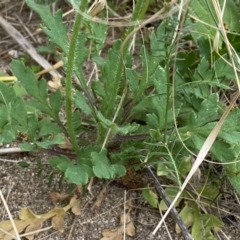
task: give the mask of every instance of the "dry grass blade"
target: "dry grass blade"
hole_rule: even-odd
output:
[[[42,56],[38,54],[33,46],[26,40],[22,34],[18,31],[9,23],[2,17],[0,15],[0,24],[11,37],[28,53],[31,54],[29,55],[45,69],[53,67],[42,57]],[[52,70],[49,72],[53,77],[57,77],[56,76],[60,78],[62,77],[56,70]]]
[[[13,229],[13,234],[14,232],[17,240],[21,240],[17,229],[13,219],[9,210],[6,202],[3,195],[1,189],[0,192],[0,196],[4,205],[5,208],[8,214],[10,221],[11,224]],[[2,228],[0,224],[0,236],[2,235],[1,232],[5,234],[4,235],[7,237],[4,239],[8,240],[6,239],[12,239],[12,234],[10,235],[9,233],[8,235],[6,231],[2,231]],[[2,239],[1,237],[0,239]]]

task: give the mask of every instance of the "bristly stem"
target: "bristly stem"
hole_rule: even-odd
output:
[[[75,20],[75,22],[73,28],[71,40],[68,54],[68,58],[66,76],[66,86],[65,90],[66,98],[66,111],[67,125],[67,129],[70,139],[73,148],[77,155],[78,157],[79,155],[79,148],[75,134],[73,126],[72,111],[72,76],[74,65],[75,51],[77,43],[78,34],[83,17],[80,13],[77,13]],[[86,8],[86,6],[88,2],[87,0],[82,0],[80,6],[79,5],[80,12],[83,12]]]

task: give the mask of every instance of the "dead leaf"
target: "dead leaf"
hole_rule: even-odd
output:
[[[33,232],[41,229],[43,225],[43,221],[42,219],[39,219],[35,220],[33,224],[31,224],[26,228],[24,232],[27,233]],[[29,240],[33,240],[36,235],[37,237],[38,233],[38,232],[35,233],[30,235],[26,235],[25,238],[27,238]]]
[[[105,229],[101,232],[104,237],[99,240],[122,240],[124,231],[126,231],[126,235],[133,237],[136,234],[135,227],[131,219],[131,218],[130,214],[131,210],[130,208],[127,213],[128,214],[122,214],[120,217],[120,226],[117,228],[112,230],[110,229]],[[124,227],[124,222],[125,224],[125,230]]]
[[[48,85],[51,91],[55,92],[56,90],[62,87],[61,81],[59,76],[55,75],[56,76],[53,76],[51,81],[48,81]]]
[[[39,230],[42,228],[42,223],[48,219],[52,218],[52,227],[62,233],[64,230],[64,218],[65,212],[72,208],[77,207],[75,208],[80,208],[80,200],[75,196],[73,196],[70,201],[69,204],[62,208],[55,208],[41,215],[37,215],[33,213],[30,209],[26,208],[27,207],[21,209],[19,213],[19,218],[22,220],[14,220],[15,225],[18,232],[19,233],[26,232],[24,233],[28,233]],[[10,220],[6,220],[8,221],[4,221],[0,222],[0,239],[3,240],[10,240],[15,237],[15,233],[12,224]],[[29,240],[32,240],[38,233],[37,231],[36,233],[29,235],[24,236]],[[1,231],[2,228],[5,231]]]
[[[96,201],[94,202],[91,208],[91,210],[98,209],[101,205],[104,199],[107,192],[107,189],[105,185],[97,197]]]
[[[72,150],[72,145],[70,141],[66,136],[63,144],[59,144],[58,147],[62,149],[68,150]]]
[[[68,194],[64,192],[58,193],[60,192],[53,192],[49,193],[49,195],[53,203],[61,202],[71,199],[69,198],[73,196],[70,194]]]
[[[122,214],[120,217],[120,225],[124,225],[124,219],[125,217],[126,230],[126,234],[129,236],[135,236],[136,232],[135,231],[135,227],[132,221],[131,220],[130,212],[129,210],[127,214]]]
[[[10,220],[8,220],[0,222],[0,239],[5,240],[12,240],[15,236],[15,232],[13,228],[12,224]],[[28,225],[24,223],[20,220],[15,220],[14,222],[17,229],[19,233],[23,231],[26,227]],[[2,228],[5,231],[1,231]],[[29,226],[29,223],[28,224]]]
[[[151,179],[149,179],[148,174],[147,176],[144,170],[139,170],[137,171],[133,168],[129,168],[131,169],[128,169],[126,174],[122,177],[121,176],[121,181],[124,186],[125,187],[129,189],[136,189],[146,187],[151,181]]]
[[[104,229],[102,232],[102,234],[104,237],[99,240],[122,240],[123,236],[122,238],[123,232],[123,227],[119,227],[119,228],[112,230],[108,229]]]
[[[81,210],[80,199],[76,199],[79,200],[72,206],[71,210],[73,214],[77,215],[81,215]]]
[[[64,209],[60,208],[56,208],[52,211],[56,212],[56,214],[52,219],[52,227],[56,230],[62,233],[64,232],[64,217],[65,213]]]

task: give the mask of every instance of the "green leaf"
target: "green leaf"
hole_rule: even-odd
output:
[[[187,174],[190,170],[192,166],[192,160],[193,160],[191,155],[187,155],[189,156],[185,156],[178,158],[177,165],[178,163],[178,169],[179,175],[180,173],[182,177],[183,176]]]
[[[40,101],[42,100],[39,90],[37,79],[35,75],[32,70],[28,67],[25,67],[23,63],[19,61],[15,60],[13,60],[11,64],[11,70],[13,73],[21,83],[22,85],[30,96],[32,96],[38,100]],[[45,98],[44,100],[46,100]]]
[[[30,101],[27,101],[28,106],[29,106],[35,109],[35,110],[39,110],[40,112],[45,113],[53,118],[55,117],[54,113],[51,110],[47,104],[38,102],[33,100],[28,100]]]
[[[81,114],[79,110],[76,110],[73,112],[72,119],[74,131],[76,132],[77,135],[80,131],[81,129]]]
[[[56,45],[53,43],[51,43],[47,45],[46,46],[44,45],[41,46],[40,44],[37,48],[36,46],[36,50],[40,53],[52,54],[56,54],[56,49],[57,51]]]
[[[83,97],[82,93],[81,93],[78,91],[77,91],[74,97],[74,103],[75,107],[77,107],[81,109],[84,113],[88,115],[92,113],[92,110],[87,103],[85,98]]]
[[[87,37],[93,40],[96,50],[97,53],[103,49],[106,37],[106,33],[107,33],[108,26],[104,24],[94,23],[96,22],[91,22],[89,23],[90,31],[93,34]]]
[[[92,83],[92,87],[95,93],[96,94],[101,97],[104,97],[105,95],[105,91],[103,86],[101,82],[99,81],[93,81]]]
[[[207,185],[203,185],[205,186],[200,188],[196,190],[198,191],[197,192],[202,196],[206,198],[201,199],[203,203],[205,200],[206,202],[210,202],[209,201],[205,199],[208,199],[212,201],[216,200],[217,196],[219,196],[219,189],[220,187],[213,183]]]
[[[1,131],[4,127],[9,121],[9,112],[7,107],[3,105],[0,105],[0,129]]]
[[[139,124],[137,124],[133,122],[133,123],[130,124],[130,123],[124,125],[120,127],[118,126],[116,126],[115,131],[115,133],[126,135],[127,134],[135,132],[139,128]]]
[[[33,114],[29,116],[28,121],[28,133],[27,133],[29,138],[32,140],[34,140],[37,132],[38,126],[38,120],[36,115],[34,114]]]
[[[40,132],[40,136],[56,135],[62,132],[62,129],[57,125],[53,123],[48,123],[50,124],[47,124],[41,128]]]
[[[218,22],[215,10],[211,1],[203,0],[192,0],[191,3],[190,14],[200,20],[202,21],[197,20],[193,26],[194,30],[195,31],[191,32],[194,38],[196,39],[202,36],[204,36],[213,40],[216,34],[216,27],[218,27]],[[237,28],[238,30],[238,26],[240,18],[238,10],[238,8],[233,0],[229,0],[225,2],[227,4],[224,6],[223,17],[222,19],[225,26],[226,26],[229,31],[236,31]],[[224,0],[219,0],[219,3],[222,10]]]
[[[42,5],[49,5],[55,2],[56,1],[58,0],[32,0],[36,3]]]
[[[13,141],[14,139],[15,141],[16,136],[15,132],[11,130],[5,129],[1,132],[0,138],[1,136],[0,142],[3,143],[9,143]]]
[[[127,68],[126,70],[126,74],[128,79],[129,87],[130,90],[133,91],[133,92],[137,90],[139,85],[139,78],[135,70]]]
[[[152,207],[157,208],[158,206],[158,197],[152,190],[148,189],[143,189],[142,192],[142,194],[144,198]]]
[[[61,109],[62,105],[62,96],[60,91],[58,88],[58,90],[51,94],[49,98],[49,101],[53,111],[55,115],[55,116],[59,116],[58,115]]]
[[[20,144],[20,148],[24,151],[32,151],[37,150],[37,145],[35,144],[30,143],[26,142],[24,142]]]
[[[30,164],[24,161],[20,161],[19,163],[18,161],[18,165],[22,167],[26,168],[30,166]]]
[[[202,237],[202,224],[200,218],[195,215],[194,216],[194,220],[191,233],[193,238],[193,239],[200,240],[204,240],[206,239]]]
[[[70,159],[65,156],[55,156],[53,157],[48,159],[49,164],[54,168],[56,168],[63,172],[65,172],[68,167],[71,166],[72,163]]]
[[[67,26],[62,23],[63,22],[62,17],[62,11],[60,10],[57,11],[53,17],[50,11],[50,7],[48,6],[40,5],[33,2],[35,1],[30,0],[26,0],[27,5],[36,12],[37,12],[39,16],[40,16],[45,26],[43,27],[43,31],[47,34],[50,39],[50,41],[58,45],[63,51],[66,55],[68,52],[68,43]]]
[[[187,203],[181,211],[179,215],[182,220],[184,225],[185,225],[187,229],[188,228],[193,225],[194,220],[194,216],[192,207],[190,207]],[[177,233],[180,233],[181,231],[178,224],[177,223],[175,228]]]
[[[10,117],[11,115],[12,120],[14,120],[27,129],[28,127],[27,120],[27,116],[26,105],[22,97],[17,97],[13,99],[11,103],[11,112]]]
[[[116,101],[117,95],[119,88],[119,79],[116,79],[117,77],[119,65],[121,61],[120,57],[120,53],[121,41],[117,40],[114,44],[112,48],[108,51],[108,56],[105,63],[102,68],[103,68],[102,73],[104,78],[104,82],[105,94],[103,97],[103,101],[102,108],[103,112],[107,118],[113,117],[112,116],[112,112],[116,105]]]
[[[184,75],[185,71],[186,73],[187,71],[192,65],[193,64],[194,64],[196,56],[195,52],[191,51],[189,53],[181,52],[178,53],[177,57],[176,66],[177,64],[177,69]]]
[[[48,91],[47,80],[43,78],[41,78],[39,82],[38,80],[39,95],[40,95],[42,100],[44,100],[48,98]]]
[[[92,169],[88,165],[84,164],[81,164],[80,163],[72,165],[66,169],[65,174],[66,179],[69,183],[73,183],[79,185],[79,184],[84,185],[85,185],[88,183],[88,179],[94,176]]]
[[[112,178],[120,177],[126,174],[126,170],[124,166],[115,164],[110,164],[110,162],[107,156],[107,150],[105,149],[100,152],[101,153],[93,152],[91,154],[93,166],[93,171],[95,175],[99,178],[114,179]]]
[[[166,193],[170,200],[171,201],[173,201],[175,197],[179,191],[179,188],[175,187],[169,187],[165,189],[165,193]],[[168,208],[168,207],[164,201],[162,200],[161,199],[159,206],[159,207],[162,211],[166,211]],[[182,199],[182,197],[180,196],[174,206],[175,207],[177,207],[178,206]]]
[[[211,230],[217,231],[216,232],[221,230],[221,229],[224,225],[222,221],[215,216],[211,214],[201,214],[200,219],[204,222],[204,226],[206,226]]]
[[[193,125],[193,123],[195,127],[199,126],[199,127],[203,125],[216,119],[218,115],[218,106],[219,98],[217,93],[211,95],[206,99],[202,102],[201,106],[197,114],[193,113],[192,114],[190,117],[190,125]]]
[[[50,137],[47,139],[42,140],[41,142],[37,141],[36,143],[39,147],[47,149],[48,148],[53,145],[59,144],[63,144],[64,142],[64,136],[60,135],[56,135],[52,137]]]
[[[0,102],[5,104],[8,105],[8,103],[12,101],[16,96],[16,95],[12,87],[10,87],[6,84],[2,82],[0,82]]]
[[[88,35],[80,31],[78,35],[76,51],[75,56],[75,61],[74,65],[78,70],[79,66],[82,66],[84,62],[87,58],[89,54],[89,49],[85,47],[86,40]]]
[[[218,137],[222,139],[226,142],[232,145],[236,145],[235,144],[239,145],[240,143],[240,128],[239,124],[237,124],[240,118],[240,110],[238,109],[233,109],[229,114],[225,121],[224,122]]]
[[[169,43],[169,39],[171,39],[171,36],[167,36],[166,33],[167,21],[162,21],[162,22],[157,29],[157,31],[156,32],[152,32],[150,39],[150,46],[151,52],[150,59],[146,59],[146,61],[142,61],[142,62],[146,62],[148,66],[149,76],[150,76],[155,72],[161,61],[165,60],[166,54],[167,43]],[[174,32],[170,33],[173,34],[173,33]]]

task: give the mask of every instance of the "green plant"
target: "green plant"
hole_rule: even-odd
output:
[[[25,136],[21,145],[24,150],[48,149],[52,146],[64,143],[65,138],[69,138],[76,156],[74,160],[63,155],[50,158],[48,163],[55,169],[61,172],[69,183],[86,185],[91,177],[111,179],[124,176],[128,168],[139,168],[150,164],[156,166],[158,175],[169,179],[175,187],[165,189],[174,198],[184,178],[191,168],[192,160],[192,152],[198,151],[226,108],[227,104],[219,100],[222,92],[231,90],[229,79],[235,78],[233,68],[223,60],[229,60],[226,43],[220,40],[219,55],[211,47],[214,40],[214,33],[187,18],[184,26],[181,30],[182,36],[174,42],[175,32],[178,21],[175,16],[164,19],[150,37],[150,45],[142,45],[139,51],[141,66],[136,71],[133,67],[134,58],[129,49],[131,39],[125,42],[129,34],[134,30],[134,26],[127,27],[121,39],[116,40],[104,59],[99,52],[104,48],[107,26],[84,19],[80,13],[86,10],[87,0],[70,0],[76,11],[76,17],[69,41],[67,27],[62,24],[62,12],[58,10],[53,17],[48,6],[38,4],[32,0],[26,0],[27,4],[41,16],[43,23],[43,30],[52,42],[62,49],[61,57],[65,65],[66,77],[63,81],[64,89],[48,93],[46,79],[38,80],[30,69],[19,61],[13,61],[11,65],[12,72],[19,80],[18,85],[25,91],[19,91],[18,87],[0,83],[0,143],[13,142],[20,134]],[[237,191],[240,192],[239,179],[240,164],[236,161],[239,157],[240,141],[238,120],[240,116],[240,112],[237,108],[231,111],[210,151],[211,158],[220,162],[235,162],[225,166],[226,174]],[[192,235],[197,236],[203,225],[212,222],[206,230],[205,239],[214,239],[212,232],[222,226],[221,222],[212,215],[202,213],[193,201],[197,193],[201,194],[202,203],[209,204],[219,195],[221,182],[217,181],[211,184],[206,181],[193,193],[187,190],[183,193],[176,206],[184,199],[185,206],[180,214],[188,226],[192,226]],[[100,77],[87,86],[82,66],[87,57],[91,58],[100,70]],[[132,16],[132,21],[141,20],[144,16],[150,1],[139,0]],[[158,200],[152,191],[145,190],[143,194],[152,206],[167,210],[162,201],[158,206]],[[194,12],[194,3],[197,7],[198,1],[192,1],[191,15],[215,23],[210,15],[198,16],[199,12]],[[189,40],[195,41],[195,50],[184,51]],[[85,146],[81,134],[86,131],[91,141]],[[66,126],[60,118],[59,113],[66,109]],[[73,86],[72,80],[74,74],[80,82],[80,86]],[[120,141],[114,151],[111,150],[111,144],[118,140]],[[230,0],[227,5],[230,10],[234,3]],[[237,48],[235,35],[231,37]],[[213,195],[209,189],[216,189]],[[236,27],[229,24],[232,31]],[[197,28],[198,32],[188,31]],[[88,124],[88,128],[84,127],[83,122]],[[205,13],[209,6],[206,3]],[[217,177],[211,174],[211,179]],[[229,20],[227,15],[226,24]]]

